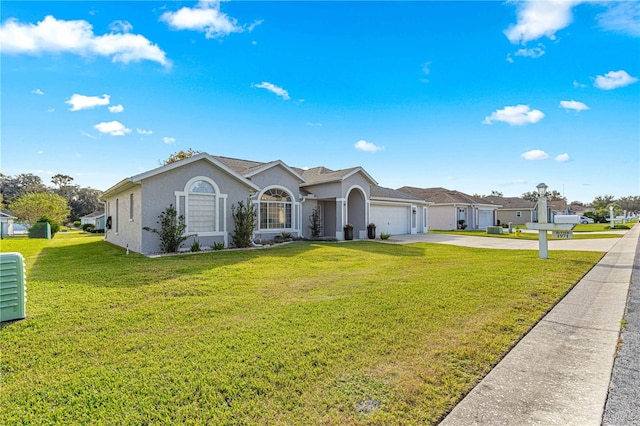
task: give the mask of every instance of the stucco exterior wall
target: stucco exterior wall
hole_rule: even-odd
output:
[[[502,210],[498,209],[497,212],[497,218],[500,222],[500,224],[507,224],[511,222],[518,225],[533,221],[532,213],[531,209],[511,210]],[[516,217],[516,211],[521,211],[521,217]]]
[[[307,186],[304,188],[316,196],[317,199],[323,199],[338,198],[343,196],[343,194],[341,182],[332,182],[328,183]]]
[[[113,244],[123,247],[128,248],[132,251],[141,252],[141,237],[142,229],[140,225],[141,221],[141,186],[138,185],[132,188],[126,189],[114,195],[106,200],[105,217],[107,218],[111,217],[111,221],[112,225],[111,229],[105,229],[105,240]],[[133,194],[133,219],[130,219],[130,202],[131,194]]]
[[[215,182],[220,191],[216,212],[216,218],[220,232],[226,230],[229,237],[229,242],[234,229],[231,207],[241,201],[245,202],[254,190],[223,170],[203,159],[145,179],[143,183],[142,200],[144,207],[141,220],[141,227],[158,228],[157,220],[159,215],[171,204],[175,207],[177,203],[184,203],[184,196],[180,201],[175,193],[185,191],[186,184],[192,179],[200,176],[207,177]],[[141,249],[143,253],[150,253],[159,251],[159,239],[157,234],[143,230]],[[204,248],[214,243],[223,241],[222,237],[202,237],[197,235],[183,243],[183,247],[189,247],[196,238]],[[180,204],[180,212],[185,211]],[[224,199],[226,194],[226,204]]]

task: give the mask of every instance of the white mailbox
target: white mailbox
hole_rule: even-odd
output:
[[[559,224],[579,224],[580,222],[580,216],[578,215],[555,215],[554,218],[554,223]]]

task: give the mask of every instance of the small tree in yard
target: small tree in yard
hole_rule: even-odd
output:
[[[237,207],[232,204],[232,212],[235,228],[235,232],[232,238],[234,245],[239,248],[250,247],[252,244],[252,238],[255,227],[256,213],[255,206],[248,198],[246,204],[241,201],[237,203]]]
[[[181,244],[189,238],[189,235],[185,235],[186,226],[183,214],[178,216],[177,212],[172,203],[166,210],[159,215],[159,221],[157,222],[160,226],[160,231],[154,228],[146,227],[142,229],[158,234],[160,239],[160,247],[163,252],[172,253],[178,252]]]

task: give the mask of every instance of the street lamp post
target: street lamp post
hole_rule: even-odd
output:
[[[543,224],[548,223],[547,204],[546,192],[548,187],[545,183],[541,183],[536,186],[539,195],[538,200],[538,223]],[[539,257],[542,259],[548,259],[548,237],[547,230],[539,230]]]

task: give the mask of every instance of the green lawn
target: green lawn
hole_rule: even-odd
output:
[[[244,424],[411,425],[435,423],[448,412],[490,369],[601,257],[602,253],[555,251],[552,259],[540,260],[536,251],[485,250],[426,243],[403,246],[372,242],[332,243],[295,243],[264,250],[225,251],[149,259],[100,241],[100,237],[77,233],[58,234],[53,240],[4,239],[1,243],[1,251],[21,251],[27,259],[27,320],[3,324],[1,331],[1,373],[0,424]]]

